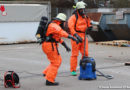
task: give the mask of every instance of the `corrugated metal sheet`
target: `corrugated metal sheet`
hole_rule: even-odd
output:
[[[116,13],[105,13],[104,15],[103,13],[100,23],[101,30],[102,30],[109,36],[107,37],[111,37],[112,33],[114,35],[115,39],[120,40],[124,40],[122,39],[126,40],[130,40],[130,29],[129,25],[130,25],[129,21],[130,17],[130,13],[123,13],[123,18],[118,18],[117,20],[116,15]],[[108,30],[112,32],[111,33],[107,33]]]
[[[127,16],[125,15],[124,14],[122,19],[118,19],[116,18],[116,14],[107,14],[105,15],[106,17],[106,24],[127,24]]]
[[[87,13],[88,16],[93,20],[99,22],[102,14],[100,13],[95,13],[97,12],[93,13]]]
[[[88,13],[87,15],[93,20],[99,22],[98,30],[89,32],[89,33],[95,42],[96,41],[106,41],[116,39],[113,34],[109,29],[109,28],[106,24],[106,17],[103,15],[102,17],[102,13]],[[108,31],[103,31],[106,30]]]
[[[116,37],[117,39],[122,40],[130,40],[130,29],[127,24],[110,24],[108,25],[109,27],[112,31]]]

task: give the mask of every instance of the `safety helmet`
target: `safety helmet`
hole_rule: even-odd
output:
[[[76,8],[79,9],[84,9],[86,5],[87,7],[87,4],[82,1],[76,3]]]
[[[56,19],[63,21],[66,21],[67,18],[65,14],[63,13],[59,13],[56,17]]]

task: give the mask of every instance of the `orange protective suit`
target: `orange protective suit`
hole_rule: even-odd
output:
[[[77,43],[71,40],[72,50],[72,54],[70,60],[70,71],[73,72],[71,71],[76,71],[77,63],[77,58],[79,54],[79,50],[80,51],[83,57],[84,53],[84,48],[85,36],[85,32],[88,26],[89,28],[91,26],[90,22],[90,18],[89,18],[85,16],[84,17],[84,18],[78,14],[77,24],[76,21],[76,17],[74,13],[69,19],[68,22],[68,26],[72,35],[76,34],[77,33],[82,39],[82,43],[76,44]],[[85,53],[87,57],[88,55],[88,40],[86,37],[86,48]]]
[[[42,48],[44,52],[47,56],[48,60],[50,61],[50,65],[43,71],[43,74],[47,75],[45,76],[46,80],[47,80],[54,83],[54,81],[56,77],[58,70],[59,66],[60,68],[61,60],[62,62],[61,56],[58,51],[58,43],[54,42],[45,42],[42,44]],[[68,33],[67,33],[64,31],[63,30],[59,25],[60,23],[60,21],[55,20],[50,24],[49,25],[47,31],[46,36],[52,35],[53,38],[58,42],[62,43],[64,41],[60,38],[62,37],[66,37],[66,38],[68,37]]]

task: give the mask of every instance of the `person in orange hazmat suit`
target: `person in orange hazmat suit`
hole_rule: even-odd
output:
[[[79,54],[79,50],[81,53],[83,58],[84,53],[84,49],[85,35],[87,33],[85,33],[87,29],[90,30],[92,29],[90,22],[90,18],[85,15],[85,8],[86,4],[82,1],[80,1],[76,3],[76,9],[73,15],[69,18],[68,22],[68,26],[71,34],[72,35],[78,39],[80,43],[78,44],[75,42],[71,40],[72,50],[72,54],[70,60],[70,67],[71,75],[75,76],[77,75],[76,71],[77,63],[77,58]],[[86,37],[86,48],[85,53],[86,55],[84,56],[88,56],[88,40]]]
[[[55,79],[59,68],[61,64],[62,60],[61,56],[58,50],[58,44],[59,42],[65,47],[67,51],[70,51],[71,50],[61,38],[62,37],[68,38],[73,40],[77,42],[78,44],[78,40],[72,36],[70,35],[62,29],[62,27],[64,23],[66,20],[66,15],[62,13],[59,13],[53,21],[52,19],[52,21],[48,26],[46,34],[47,37],[50,37],[50,39],[46,41],[45,40],[42,44],[42,49],[44,53],[45,53],[47,57],[50,62],[50,65],[43,71],[43,75],[45,76],[46,81],[46,85],[53,86],[51,85],[55,86],[53,85],[59,85],[59,83],[54,81],[56,80]]]

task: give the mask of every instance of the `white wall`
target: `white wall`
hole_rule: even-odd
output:
[[[50,17],[49,14],[50,13],[49,8],[50,8],[48,4],[43,5],[37,4],[4,4],[6,12],[7,12],[7,15],[5,16],[0,15],[0,22],[36,22],[40,20],[41,16],[45,16]]]
[[[36,41],[35,34],[37,30],[37,28],[39,24],[39,22],[18,22],[14,23],[0,23],[0,44],[16,43],[21,42],[27,42]]]
[[[46,5],[34,4],[3,4],[5,5],[5,9],[7,12],[7,16],[4,16],[0,15],[0,44],[7,44],[14,43],[25,42],[29,42],[36,41],[35,34],[37,30],[39,23],[40,20],[42,16],[48,16],[46,17],[50,18],[50,7],[48,3],[44,4]]]

